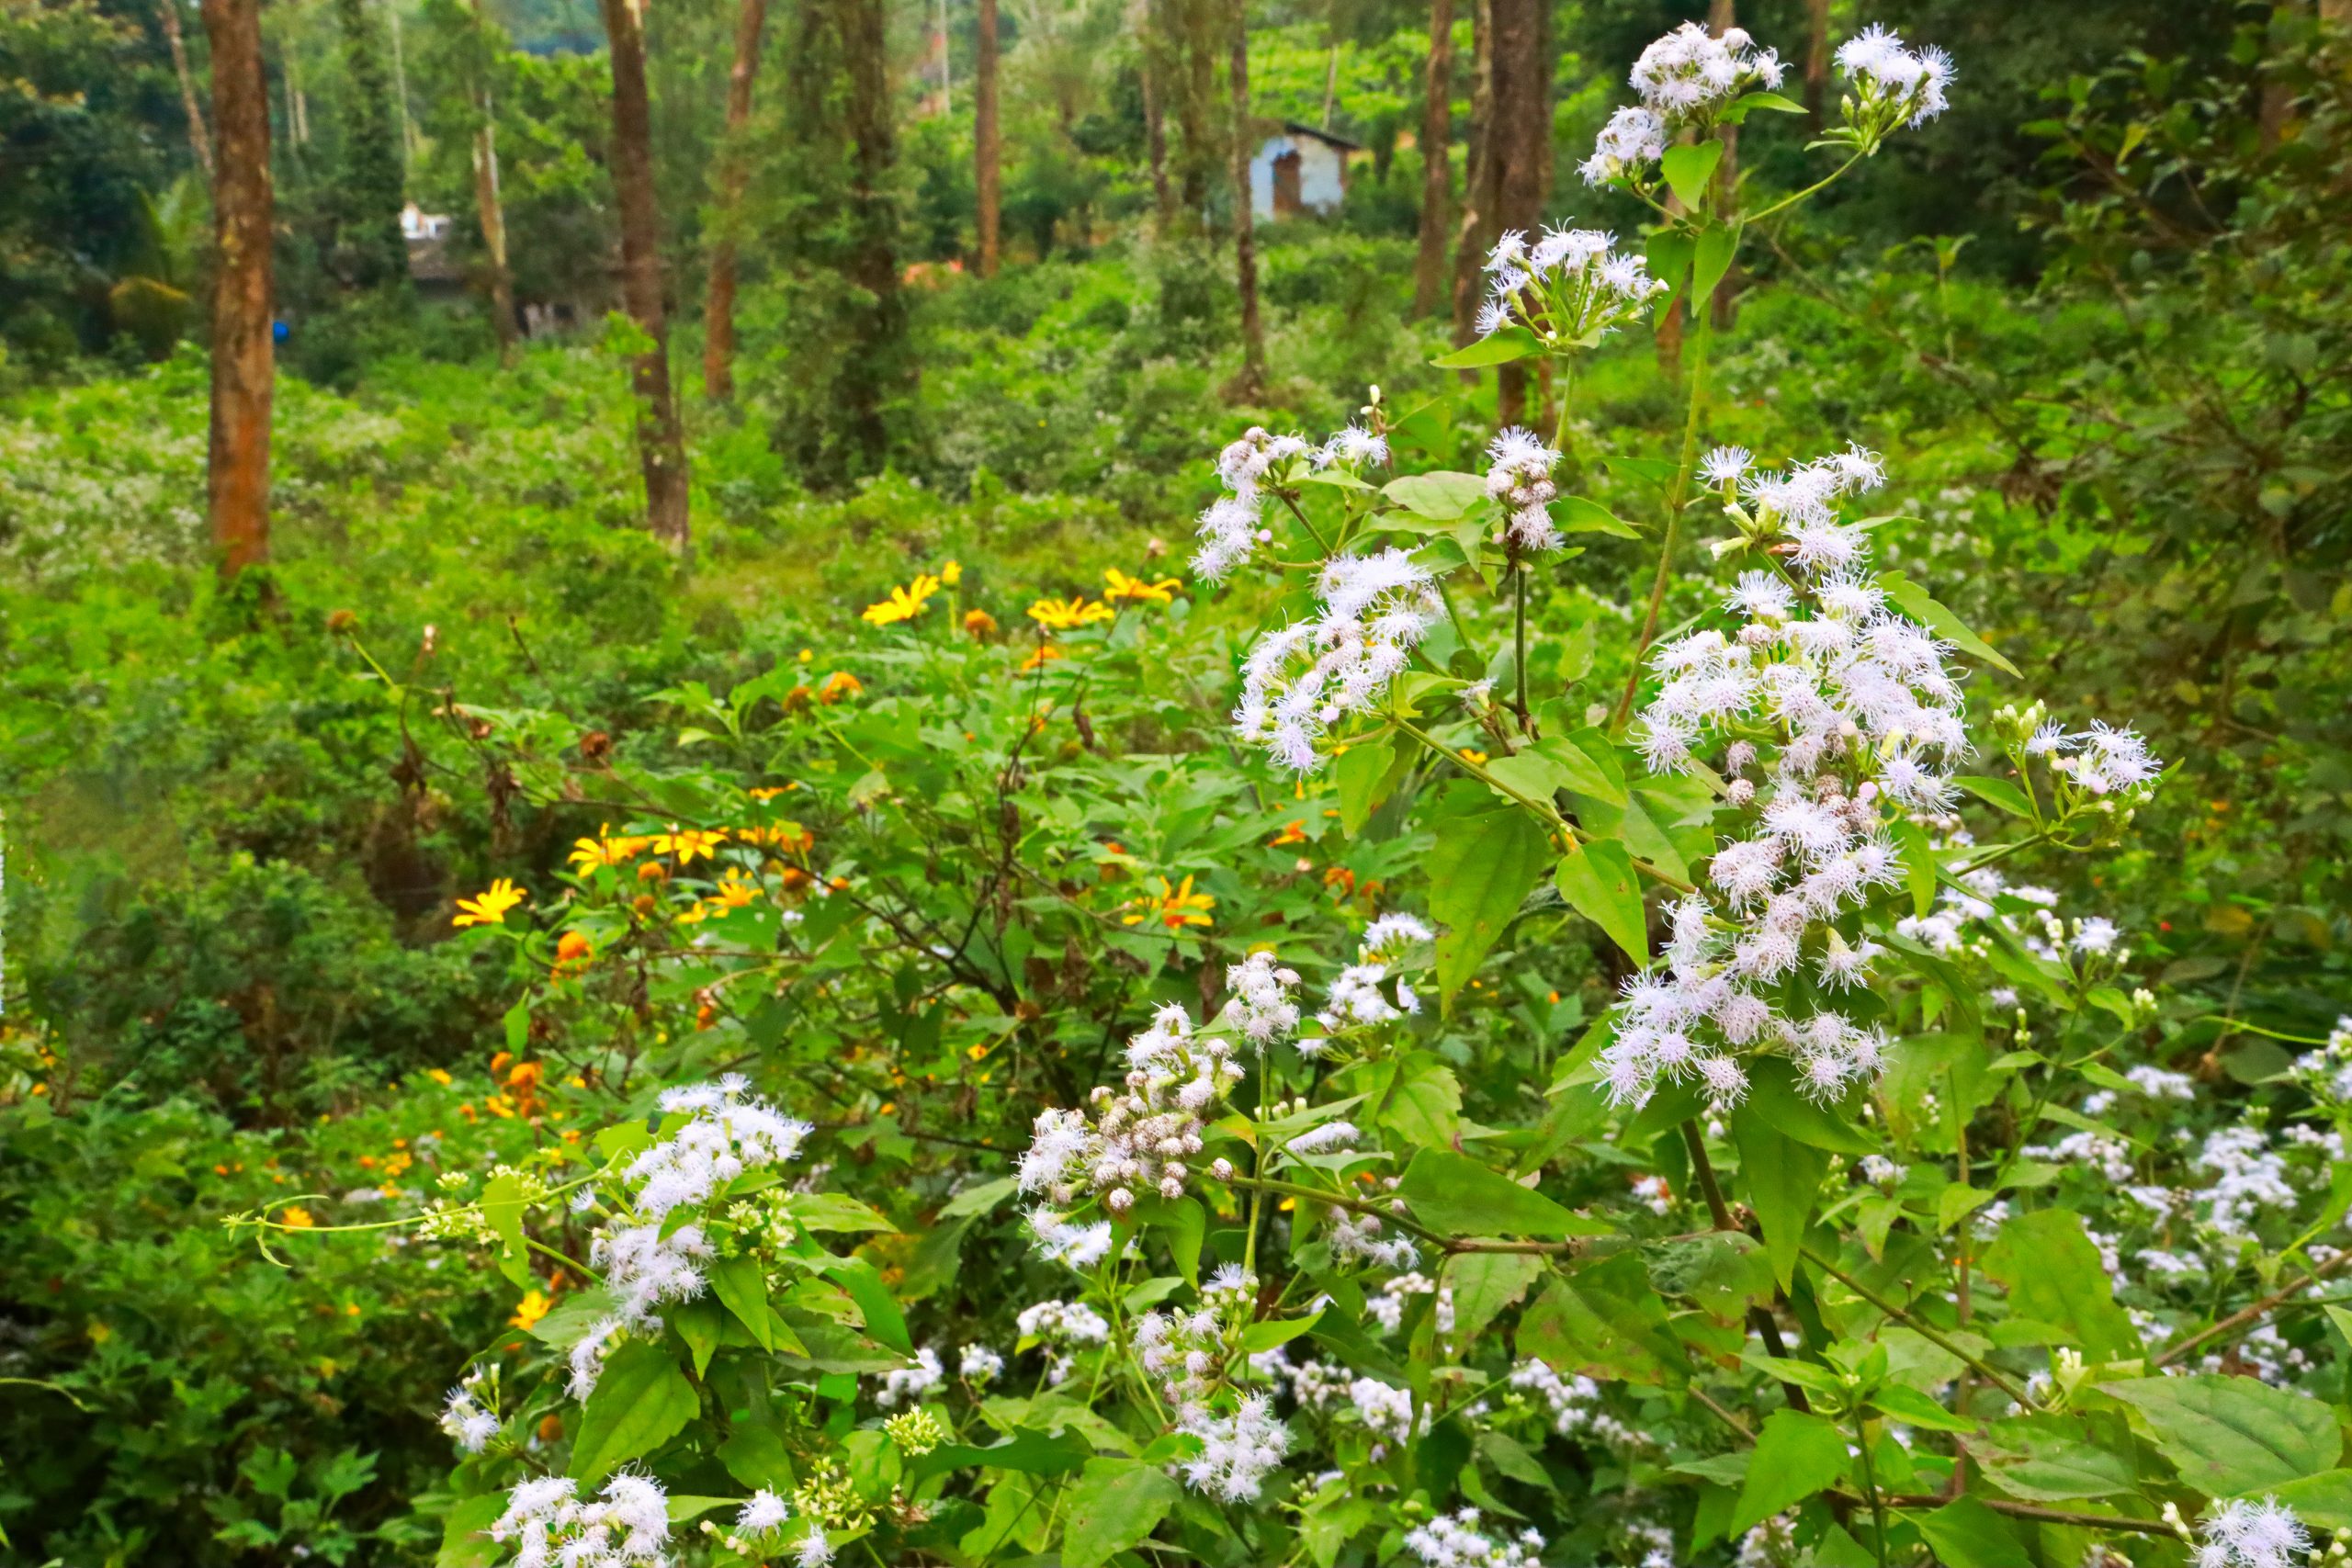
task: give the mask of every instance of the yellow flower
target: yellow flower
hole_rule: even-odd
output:
[[[519,888],[508,878],[495,879],[487,890],[472,898],[462,898],[457,901],[461,913],[453,918],[453,925],[459,928],[481,924],[503,924],[506,913],[527,898],[527,894]]]
[[[649,847],[657,854],[675,854],[681,866],[690,864],[697,858],[711,858],[716,847],[725,842],[728,837],[726,829],[701,830],[694,829],[675,829],[668,833],[654,835],[648,840]]]
[[[939,579],[946,587],[955,587],[960,583],[962,570],[957,560],[950,559],[943,564],[938,574]]]
[[[316,1223],[313,1217],[304,1207],[290,1206],[279,1212],[278,1220],[279,1224],[288,1228],[312,1228]]]
[[[920,573],[905,587],[894,587],[886,600],[868,606],[862,614],[863,620],[878,626],[910,620],[922,612],[930,597],[941,591],[943,584],[941,577]]]
[[[1132,901],[1131,907],[1140,906],[1138,912],[1123,916],[1123,923],[1135,925],[1155,917],[1171,931],[1186,926],[1206,927],[1214,923],[1206,911],[1214,908],[1216,901],[1210,895],[1193,892],[1193,877],[1188,874],[1180,885],[1172,886],[1165,876],[1159,877],[1159,893]]]
[[[983,640],[996,634],[999,628],[995,618],[984,609],[975,608],[965,613],[962,625],[965,631],[975,638]]]
[[[568,858],[573,867],[582,874],[598,868],[616,865],[643,852],[650,840],[642,836],[611,836],[608,825],[601,825],[598,837],[578,839]]]
[[[1481,765],[1489,760],[1487,753],[1472,748],[1462,748],[1459,754],[1465,761],[1475,765]]]
[[[710,904],[730,909],[747,907],[760,896],[761,888],[739,869],[730,869],[719,884],[714,895],[707,901]]]
[[[1108,602],[1148,603],[1165,605],[1170,603],[1173,592],[1182,585],[1179,579],[1170,577],[1153,582],[1132,577],[1114,568],[1105,570],[1104,578],[1107,585],[1103,597]]]
[[[863,692],[862,682],[851,672],[842,671],[833,672],[827,677],[820,692],[820,700],[828,705],[833,705]]]
[[[451,1075],[444,1069],[434,1067],[426,1070],[426,1076],[434,1081],[444,1086],[450,1085],[453,1080]]]
[[[782,786],[759,786],[752,788],[749,792],[752,798],[764,803],[771,801],[787,791],[790,785]]]
[[[1026,614],[1047,630],[1069,630],[1112,619],[1116,614],[1108,604],[1090,602],[1075,596],[1066,601],[1042,598],[1028,607]]]
[[[1026,672],[1032,671],[1047,662],[1063,659],[1065,655],[1050,642],[1042,644],[1019,666],[1020,671]]]
[[[509,1321],[512,1325],[527,1331],[545,1316],[554,1303],[551,1298],[536,1287],[526,1292]]]

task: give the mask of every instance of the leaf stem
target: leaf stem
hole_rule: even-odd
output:
[[[1914,1329],[1923,1337],[1961,1359],[1967,1366],[2021,1406],[2030,1406],[2026,1393],[1997,1370],[1974,1356],[1909,1311],[1883,1298],[1810,1248],[1800,1247],[1801,1256],[1852,1291],[1871,1306]]]
[[[1698,433],[1705,400],[1706,373],[1713,332],[1711,311],[1698,308],[1697,301],[1686,301],[1694,325],[1688,407],[1678,463],[1667,496],[1667,516],[1657,566],[1641,634],[1634,652],[1631,670],[1611,724],[1612,730],[1621,729],[1629,719],[1647,652],[1655,637],[1671,572],[1690,479],[1696,468]]]

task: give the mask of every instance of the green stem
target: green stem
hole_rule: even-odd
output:
[[[1973,1355],[1913,1314],[1881,1296],[1807,1247],[1801,1248],[1801,1256],[1851,1290],[1870,1305],[1916,1330],[1925,1338],[1951,1354],[2021,1406],[2030,1404],[2026,1393],[1997,1370]]]
[[[1514,591],[1514,671],[1516,686],[1515,707],[1521,735],[1531,734],[1526,660],[1527,647],[1527,570],[1523,560],[1518,563],[1513,570]]]
[[[1747,218],[1744,222],[1747,224],[1759,223],[1816,193],[1841,176],[1868,154],[1858,151],[1835,170],[1819,181]]]
[[[1876,1483],[1863,1407],[1858,1403],[1853,1411],[1854,1426],[1864,1489],[1872,1514],[1874,1532],[1873,1545],[1880,1568],[1887,1568],[1887,1532],[1884,1503]]]
[[[1666,523],[1656,574],[1641,634],[1634,653],[1633,665],[1611,724],[1612,730],[1622,729],[1630,716],[1647,652],[1654,639],[1673,567],[1682,515],[1696,465],[1699,430],[1703,410],[1709,352],[1713,333],[1711,311],[1702,308],[1702,301],[1685,301],[1693,325],[1689,397],[1678,464],[1668,492]]]
[[[1306,530],[1325,557],[1329,558],[1333,552],[1329,545],[1293,498],[1285,492],[1275,491],[1292,513]]]

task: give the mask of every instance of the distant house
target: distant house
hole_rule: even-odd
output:
[[[449,216],[424,212],[413,201],[402,208],[401,225],[408,254],[409,268],[413,282],[428,292],[453,292],[462,288],[466,273],[451,252],[453,223]]]
[[[1350,154],[1362,151],[1361,144],[1302,124],[1285,121],[1277,132],[1268,137],[1250,161],[1252,214],[1259,219],[1283,219],[1309,212],[1336,212],[1344,197],[1346,164]]]

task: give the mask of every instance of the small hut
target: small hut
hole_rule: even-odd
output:
[[[1347,159],[1363,149],[1359,143],[1297,122],[1284,122],[1277,131],[1268,137],[1250,161],[1252,214],[1260,220],[1284,219],[1306,213],[1337,212],[1344,198]]]

